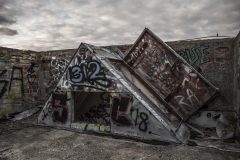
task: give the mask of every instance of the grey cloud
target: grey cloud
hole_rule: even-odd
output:
[[[7,28],[1,27],[0,30],[0,34],[9,36],[13,36],[18,34],[17,30],[15,30]]]
[[[133,43],[144,28],[147,27],[154,31],[162,40],[166,41],[216,35],[217,31],[221,35],[235,36],[240,28],[240,0],[201,0],[197,1],[187,0],[171,0],[167,1],[163,0],[151,0],[147,1],[141,0],[88,0],[71,1],[67,0],[43,0],[39,1],[31,0],[24,0],[6,1],[2,4],[0,1],[0,25],[1,23],[1,16],[4,17],[5,24],[11,25],[19,31],[19,33],[14,40],[8,39],[0,40],[0,44],[14,43],[19,48],[41,50],[72,48],[76,48],[80,42],[92,43],[100,45],[123,44]]]
[[[0,23],[1,25],[8,24],[12,24],[16,22],[16,21],[9,19],[1,15],[0,16]]]
[[[16,13],[16,10],[11,7],[13,7],[12,2],[14,1],[1,0],[0,3],[0,25],[5,26],[11,25],[15,23],[16,23],[15,17]]]

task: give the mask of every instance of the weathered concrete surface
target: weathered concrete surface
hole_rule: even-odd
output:
[[[240,32],[239,32],[234,41],[234,73],[234,77],[233,81],[234,85],[234,95],[235,95],[233,99],[234,99],[234,103],[235,109],[237,113],[237,126],[236,137],[238,137],[239,142],[240,140],[240,120],[239,122],[240,118]]]
[[[24,123],[14,122],[0,122],[0,160],[24,160],[28,159],[33,160],[49,160],[47,159],[56,160],[64,159],[77,160],[81,159],[92,160],[98,159],[125,160],[153,160],[157,159],[166,160],[206,160],[233,160],[240,159],[240,153],[229,152],[225,152],[213,149],[172,144],[167,146],[157,145],[152,145],[140,142],[120,139],[114,139],[110,137],[106,137],[83,134],[63,130],[59,130],[34,126],[31,125],[31,119],[27,120],[24,120]]]

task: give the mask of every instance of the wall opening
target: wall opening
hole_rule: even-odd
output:
[[[110,126],[110,93],[104,92],[74,92],[74,122],[78,122],[90,124],[98,124],[103,125]]]

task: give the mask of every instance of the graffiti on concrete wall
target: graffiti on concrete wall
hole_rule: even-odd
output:
[[[134,65],[135,62],[138,58],[139,57],[143,54],[144,54],[144,52],[148,46],[149,45],[146,41],[144,44],[143,42],[143,45],[136,51],[131,54],[129,60],[128,59],[128,63],[130,66]]]
[[[70,63],[66,71],[63,75],[58,84],[58,87],[65,90],[73,90],[77,91],[81,90],[88,91],[95,91],[97,90],[105,92],[106,91],[120,91],[123,87],[119,82],[117,78],[113,76],[111,72],[105,67],[101,60],[97,58],[94,54],[83,45],[81,45],[77,53]]]
[[[210,53],[206,50],[210,47],[208,45],[204,44],[203,45],[197,46],[191,48],[187,48],[177,51],[177,53],[183,57],[190,65],[200,65],[205,63],[208,62],[207,55],[208,54]]]
[[[130,110],[133,100],[132,96],[124,95],[126,96],[116,96],[112,97],[112,110],[111,114],[112,120],[118,123],[125,125],[132,125],[132,123],[130,115]]]
[[[38,94],[40,90],[39,79],[38,75],[39,71],[39,64],[35,63],[37,62],[32,61],[28,68],[27,67],[26,73],[27,71],[26,79],[28,83],[26,84],[28,92],[28,94],[35,98],[39,96]]]
[[[156,137],[154,138],[165,137],[162,135],[165,135],[164,128],[156,119],[151,113],[151,112],[144,107],[134,96],[128,93],[112,93],[110,102],[111,106],[111,128],[112,132],[122,133],[122,134],[131,136],[144,137]]]
[[[149,119],[149,118],[148,114],[144,112],[140,112],[139,109],[140,108],[131,108],[131,110],[130,114],[132,118],[134,121],[134,125],[137,126],[140,131],[146,132],[148,129],[148,123],[147,123]],[[151,131],[148,132],[151,133]]]
[[[0,96],[1,100],[0,107],[0,115],[17,112],[33,106],[43,104],[45,100],[47,100],[48,95],[53,91],[61,75],[66,67],[71,56],[72,51],[68,51],[66,52],[62,51],[44,52],[40,54],[38,52],[30,51],[24,51],[12,49],[5,49],[0,52],[1,59],[0,60]]]
[[[99,61],[95,60],[88,60],[86,61],[81,63],[77,65],[70,67],[69,68],[70,81],[71,81],[73,85],[78,85],[82,83],[87,82],[91,85],[95,85],[93,84],[99,85],[103,87],[110,87],[111,83],[112,82],[108,79],[107,79],[103,69]]]
[[[48,88],[51,90],[53,90],[56,86],[57,83],[64,72],[68,64],[68,60],[66,60],[66,59],[53,56],[51,58],[49,70],[50,77],[48,83]]]
[[[0,93],[0,98],[3,96],[8,89],[7,88],[9,82],[7,81],[9,80],[3,79],[2,78],[7,72],[6,68],[5,70],[2,70],[0,74],[0,79],[1,77],[0,82],[1,86],[0,84],[1,88]]]
[[[200,136],[205,136],[207,137],[211,135],[220,138],[224,138],[224,139],[228,138],[232,138],[234,135],[233,123],[227,118],[227,114],[225,111],[225,113],[217,111],[200,111],[191,117],[188,121],[188,123],[195,127],[199,129],[198,134],[200,133]],[[213,132],[209,132],[210,129]],[[232,116],[232,121],[234,121],[233,118]],[[201,133],[200,131],[201,129]]]
[[[68,114],[67,103],[66,104],[67,100],[67,94],[65,93],[61,94],[63,93],[53,93],[52,96],[52,113],[53,121],[55,122],[59,122],[64,123],[66,122],[68,118]]]
[[[135,105],[134,104],[134,99],[132,95],[126,94],[114,94],[114,96],[112,96],[111,105],[111,118],[113,123],[118,125],[134,127],[138,130],[142,132],[146,132],[148,131],[148,127],[149,115],[140,108]],[[150,133],[152,132],[150,131],[149,131]]]
[[[75,106],[74,104],[75,110],[75,121],[78,121],[83,122],[89,124],[93,124],[110,125],[110,116],[109,93],[103,92],[102,93],[82,94],[75,94]]]
[[[33,61],[27,70],[27,80],[30,85],[34,84],[34,82],[36,82],[37,77],[37,73],[35,69],[36,65],[35,61],[34,63]]]
[[[187,116],[189,112],[190,112],[196,108],[192,107],[194,106],[201,103],[200,99],[201,95],[205,93],[207,88],[206,87],[202,81],[200,81],[199,76],[198,78],[197,74],[192,71],[191,71],[187,74],[185,74],[182,81],[180,81],[181,83],[181,89],[182,90],[178,89],[174,92],[174,96],[172,95],[170,95],[170,97],[173,96],[173,99],[169,101],[174,105],[177,105],[176,109],[180,111],[182,115]],[[167,98],[166,100],[168,100]]]
[[[79,116],[79,121],[84,122],[86,122],[92,124],[99,124],[110,125],[110,118],[109,120],[110,115],[108,109],[107,111],[108,107],[103,104],[98,104],[90,107],[92,108],[87,112],[82,115]]]
[[[52,94],[49,98],[44,107],[40,115],[39,114],[38,122],[40,122],[44,123],[49,122],[59,124],[66,124],[69,120],[69,108],[68,104],[67,104],[70,99],[68,99],[67,94],[67,92],[62,92],[56,91],[52,93]]]
[[[68,60],[62,58],[52,57],[50,69],[49,72],[50,70],[50,75],[51,75],[54,81],[58,81],[60,77],[63,73],[68,64]]]
[[[9,86],[9,90],[10,92],[13,84],[13,80],[15,82],[19,82],[22,84],[20,84],[22,96],[23,96],[24,92],[24,88],[23,75],[23,71],[22,67],[13,66],[12,68],[10,81]]]
[[[23,71],[21,67],[13,66],[11,70],[11,75],[8,80],[7,73],[9,71],[5,70],[7,69],[1,70],[0,77],[0,82],[1,86],[0,95],[0,99],[7,91],[10,92],[13,88],[14,86],[14,90],[18,88],[20,89],[20,92],[23,97],[24,91],[24,86],[23,75]]]
[[[197,74],[191,67],[186,64],[173,53],[171,51],[165,44],[157,39],[151,32],[145,31],[132,48],[127,55],[125,59],[129,66],[133,67],[137,73],[141,75],[150,85],[160,97],[171,104],[170,107],[180,119],[186,119],[204,104],[209,99],[216,93],[216,89],[214,87],[210,87],[208,83]],[[196,59],[191,58],[191,63],[195,62],[199,59],[199,63],[205,63],[207,51],[208,46],[202,45],[194,50],[193,50],[192,54],[196,54]],[[144,53],[139,54],[139,50]],[[138,57],[134,56],[138,54]]]

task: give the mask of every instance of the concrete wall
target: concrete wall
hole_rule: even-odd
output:
[[[233,83],[234,80],[236,65],[234,67],[234,60],[236,60],[236,52],[233,47],[234,39],[232,38],[227,38],[223,39],[199,40],[188,41],[184,41],[168,42],[168,44],[190,64],[196,68],[201,74],[213,84],[220,89],[219,95],[215,99],[210,102],[202,109],[194,115],[189,119],[188,123],[194,126],[201,130],[205,138],[206,135],[210,136],[216,136],[222,138],[227,138],[232,137],[236,127],[237,117],[237,103],[236,99],[237,95],[235,83]]]
[[[234,68],[234,77],[233,81],[234,89],[234,97],[233,101],[235,108],[235,109],[237,113],[237,129],[236,133],[238,138],[240,134],[240,31],[239,33],[234,40],[233,48],[234,50],[234,62],[233,60]]]
[[[26,50],[20,50],[0,47],[0,106],[0,116],[11,113],[22,111],[28,108],[33,107],[40,104],[44,104],[49,94],[54,88],[60,74],[63,70],[67,63],[70,59],[74,52],[74,50],[51,51],[47,52],[38,52]]]
[[[168,42],[169,46],[170,46],[178,53],[190,64],[196,68],[201,74],[213,84],[220,89],[220,97],[208,105],[208,109],[215,110],[219,110],[234,111],[233,100],[234,96],[233,89],[233,82],[232,84],[234,74],[233,65],[233,60],[234,56],[233,49],[233,39],[232,38],[228,39],[220,39],[204,40],[184,41]]]

